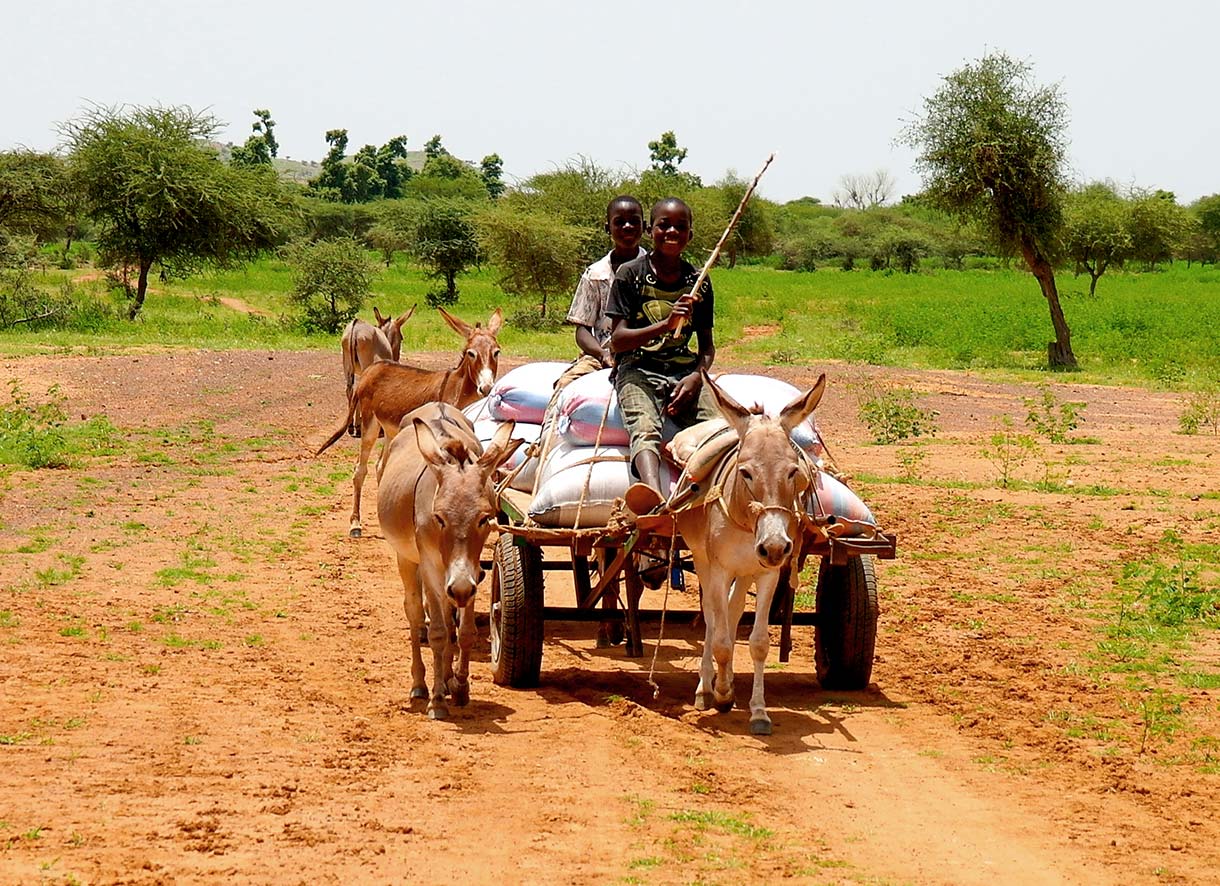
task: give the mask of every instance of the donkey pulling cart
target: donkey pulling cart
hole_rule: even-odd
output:
[[[684,586],[683,573],[691,570],[683,542],[668,517],[644,517],[638,521],[612,520],[604,527],[573,529],[536,526],[527,519],[529,496],[506,488],[499,498],[499,530],[492,561],[483,565],[492,569],[490,612],[491,660],[495,683],[520,688],[539,684],[546,622],[599,622],[599,647],[623,638],[627,657],[644,656],[642,624],[694,624],[701,612],[693,609],[641,609],[645,584],[633,555],[645,553],[672,563],[669,580],[674,587]],[[819,683],[826,689],[863,689],[870,681],[879,608],[873,558],[892,559],[897,537],[827,515],[805,519],[798,553],[783,571],[768,620],[780,629],[779,661],[788,662],[792,648],[792,625],[815,626],[814,656]],[[820,557],[814,611],[796,611],[796,589],[801,568],[809,556]],[[545,572],[570,569],[575,593],[574,606],[549,605],[545,598]],[[753,624],[754,614],[747,610],[741,624]],[[558,556],[544,557],[545,548]]]

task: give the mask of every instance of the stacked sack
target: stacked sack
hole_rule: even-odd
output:
[[[555,382],[570,364],[558,362],[539,362],[524,365],[510,371],[497,381],[488,396],[469,405],[462,411],[474,424],[476,436],[485,447],[492,439],[500,424],[506,421],[515,421],[513,438],[526,441],[502,467],[502,471],[507,474],[517,471],[510,485],[514,489],[532,492],[538,459],[527,456],[541,434],[544,415],[553,392]]]
[[[537,491],[530,507],[530,516],[541,525],[574,528],[607,525],[616,498],[621,498],[633,481],[629,468],[629,439],[607,369],[586,375],[569,384],[560,395],[550,445],[543,439],[544,459],[538,471]],[[763,376],[726,374],[715,378],[722,389],[745,407],[760,406],[766,414],[775,415],[802,393],[790,384]],[[812,416],[792,431],[793,440],[816,461],[825,453]],[[662,493],[668,495],[677,477],[664,461],[662,467]],[[667,419],[661,432],[667,442],[679,429]]]

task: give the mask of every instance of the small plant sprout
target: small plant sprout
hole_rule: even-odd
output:
[[[1037,442],[1031,435],[1018,432],[1011,417],[1005,414],[1000,420],[1000,427],[989,439],[989,445],[982,450],[983,457],[994,465],[997,469],[1001,486],[1007,488],[1015,476],[1016,471],[1032,457],[1041,452]]]
[[[907,388],[870,385],[861,393],[859,404],[859,416],[868,427],[876,444],[888,444],[923,435],[935,435],[937,411],[917,406],[914,392]]]
[[[1086,403],[1077,401],[1059,401],[1050,386],[1043,384],[1039,398],[1022,398],[1027,411],[1025,424],[1030,427],[1040,436],[1052,443],[1061,444],[1070,442],[1070,433],[1078,427]]]

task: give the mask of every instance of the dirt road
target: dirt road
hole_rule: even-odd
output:
[[[1220,868],[1220,779],[1209,762],[1220,722],[1216,688],[1182,688],[1178,709],[1189,739],[1149,731],[1149,709],[1130,708],[1121,675],[1095,666],[1121,563],[1158,552],[1168,530],[1189,542],[1214,544],[1220,522],[1217,439],[1175,435],[1178,400],[1167,394],[1078,386],[1055,388],[1059,398],[1087,402],[1082,432],[1097,442],[1045,449],[1061,492],[1001,488],[982,451],[999,415],[1021,416],[1036,388],[993,384],[962,373],[900,373],[836,366],[818,418],[824,434],[883,524],[900,534],[899,559],[877,565],[883,605],[873,686],[861,693],[828,693],[816,686],[809,630],[797,628],[794,660],[767,673],[774,736],[751,737],[745,712],[699,713],[691,708],[700,637],[668,628],[658,658],[656,699],[646,679],[655,635],[640,661],[595,646],[591,628],[549,631],[540,690],[511,691],[490,682],[485,634],[477,651],[470,706],[435,724],[410,700],[405,617],[388,550],[376,532],[375,495],[366,493],[365,538],[346,539],[354,446],[342,442],[318,460],[309,454],[342,417],[338,353],[193,353],[4,361],[3,373],[36,399],[58,384],[72,419],[104,415],[118,432],[71,469],[12,473],[3,479],[0,540],[0,882],[11,883],[528,883],[728,883],[777,878],[816,883],[1210,883]],[[938,415],[939,433],[905,469],[898,448],[868,445],[855,408],[861,384],[880,379],[912,387]],[[1212,632],[1176,651],[1177,666],[1220,671],[1220,644]],[[748,695],[748,650],[739,646],[738,696]],[[813,368],[759,370],[809,384]],[[558,572],[548,574],[548,594],[571,593]],[[694,608],[694,592],[670,604]]]

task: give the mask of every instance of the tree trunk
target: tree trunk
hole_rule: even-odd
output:
[[[445,274],[447,290],[447,294],[450,304],[456,302],[457,295],[455,282],[456,272],[446,270]]]
[[[135,320],[140,312],[146,296],[148,281],[148,276],[151,266],[151,260],[147,260],[140,258],[140,268],[135,298],[129,310],[129,320]]]
[[[1023,257],[1037,280],[1043,295],[1047,300],[1056,339],[1048,344],[1048,363],[1051,368],[1076,368],[1078,364],[1071,347],[1071,334],[1060,304],[1052,266],[1033,243],[1022,242],[1021,246]]]

